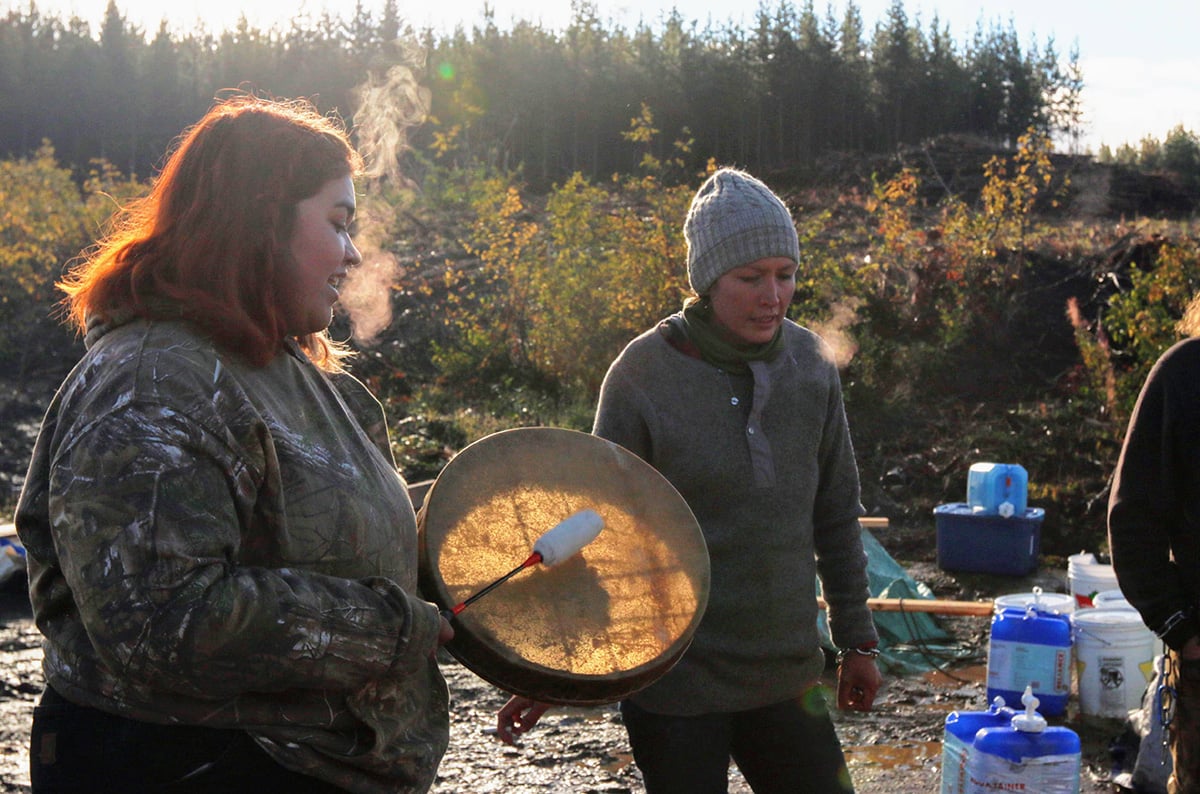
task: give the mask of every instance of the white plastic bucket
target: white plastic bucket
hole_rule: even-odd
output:
[[[1023,608],[1031,604],[1036,605],[1039,609],[1057,614],[1070,615],[1075,609],[1075,597],[1069,593],[1045,593],[1036,588],[1033,592],[1005,594],[998,596],[994,599],[994,609],[999,610],[1010,607]]]
[[[1119,589],[1099,592],[1093,598],[1095,609],[1118,609],[1131,610],[1136,613],[1136,609],[1130,604],[1121,591]],[[1155,658],[1164,652],[1164,643],[1154,634],[1153,645]]]
[[[1075,597],[1076,609],[1085,608],[1094,606],[1093,599],[1096,594],[1110,590],[1118,589],[1117,579],[1112,565],[1100,563],[1093,553],[1082,552],[1068,557],[1068,580],[1070,593]]]
[[[1086,715],[1124,719],[1129,711],[1141,708],[1143,694],[1154,673],[1155,637],[1143,623],[1138,613],[1133,609],[1087,608],[1076,610],[1072,616],[1074,653],[1080,712]]]

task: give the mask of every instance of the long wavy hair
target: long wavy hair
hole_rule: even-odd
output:
[[[262,366],[279,352],[286,334],[282,309],[297,203],[316,194],[331,179],[360,173],[362,163],[340,118],[322,115],[308,100],[276,100],[240,93],[216,102],[197,123],[181,133],[147,195],[123,207],[112,220],[106,234],[78,260],[58,286],[66,295],[63,301],[68,322],[85,334],[91,318],[109,321],[119,318],[186,319],[224,348]],[[318,367],[335,372],[348,351],[322,331],[296,340]]]

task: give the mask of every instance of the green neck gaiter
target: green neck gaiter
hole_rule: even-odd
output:
[[[689,339],[695,344],[704,360],[730,373],[744,374],[749,372],[748,361],[768,361],[776,358],[782,346],[782,328],[778,329],[771,341],[760,345],[736,346],[727,340],[726,335],[715,322],[710,305],[705,301],[696,301],[686,306],[682,312],[683,324]]]

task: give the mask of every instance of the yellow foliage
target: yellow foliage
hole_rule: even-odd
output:
[[[504,362],[558,382],[568,392],[588,399],[595,393],[611,359],[631,338],[683,304],[686,251],[680,227],[693,191],[688,185],[666,187],[660,175],[681,162],[646,157],[643,175],[614,179],[610,185],[595,185],[578,172],[550,192],[540,207],[501,177],[482,178],[471,190],[474,221],[466,246],[479,257],[479,272],[446,274],[455,291],[448,303],[446,323],[457,332],[458,344],[439,349],[437,363],[447,375],[461,381]],[[647,143],[653,139],[652,114],[645,107],[640,117],[632,122],[630,135]],[[675,148],[684,152],[691,142],[680,141]]]
[[[55,284],[62,275],[65,265],[95,239],[119,200],[142,190],[134,179],[124,179],[107,163],[97,163],[80,190],[70,171],[58,165],[53,148],[46,141],[31,157],[0,162],[0,329],[0,357],[29,349],[29,338],[43,332],[57,300]]]

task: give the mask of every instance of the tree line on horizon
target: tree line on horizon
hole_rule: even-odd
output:
[[[446,33],[414,29],[401,17],[396,0],[386,0],[378,17],[358,2],[349,18],[300,16],[264,31],[243,20],[234,30],[173,33],[164,21],[152,34],[131,23],[112,0],[97,31],[81,18],[41,13],[33,0],[3,17],[0,36],[0,157],[27,157],[49,140],[60,160],[80,169],[100,158],[128,174],[150,175],[176,134],[201,116],[219,91],[241,86],[280,97],[305,96],[354,123],[362,87],[417,48],[416,78],[429,92],[428,117],[410,136],[416,149],[435,147],[440,154],[520,171],[529,184],[546,188],[578,171],[598,178],[633,171],[647,151],[624,135],[640,108],[651,108],[662,135],[654,156],[665,156],[673,141],[688,141],[694,168],[710,158],[756,170],[804,168],[831,151],[882,152],[942,134],[964,134],[1011,146],[1028,130],[1078,141],[1082,82],[1077,51],[1063,59],[1052,40],[1023,46],[1013,25],[978,25],[971,40],[957,43],[937,16],[924,26],[911,22],[901,0],[896,1],[870,29],[851,0],[841,14],[814,11],[814,2],[761,4],[751,27],[690,21],[676,9],[654,26],[642,23],[631,29],[605,25],[591,1],[572,2],[573,20],[561,31],[521,20],[502,30],[489,15],[482,25]]]

